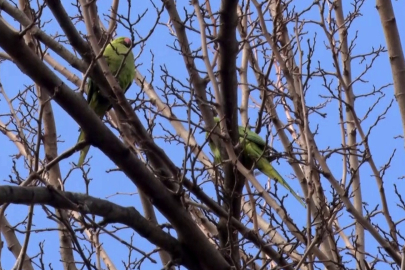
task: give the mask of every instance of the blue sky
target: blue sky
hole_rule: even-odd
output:
[[[405,157],[403,151],[403,140],[393,138],[402,134],[402,130],[397,103],[395,101],[386,116],[373,131],[369,139],[374,160],[379,168],[387,162],[394,149],[398,150],[384,178],[386,193],[392,195],[394,182],[403,190],[404,184],[399,178],[404,175],[401,165]],[[110,200],[123,206],[134,206],[142,213],[142,208],[138,196],[128,194],[137,192],[136,187],[120,172],[105,172],[116,166],[96,148],[91,148],[89,156],[92,156],[89,176],[92,180],[88,191],[93,196]],[[138,68],[147,79],[151,79],[150,71],[153,58],[155,76],[153,80],[155,90],[162,94],[158,87],[163,87],[161,66],[165,66],[170,73],[187,85],[188,76],[180,54],[172,50],[169,46],[173,46],[175,38],[171,35],[165,25],[158,25],[155,32],[149,39],[137,64],[141,64]],[[366,1],[362,11],[363,16],[355,21],[349,30],[349,39],[357,35],[356,45],[353,54],[361,54],[385,44],[381,25],[374,1]],[[337,102],[333,101],[322,112],[327,114],[327,119],[311,114],[310,125],[313,132],[319,126],[319,133],[316,138],[319,149],[339,147],[341,142],[338,120]],[[386,52],[376,60],[373,67],[363,78],[369,82],[354,84],[355,95],[371,92],[373,85],[377,88],[392,82],[391,70]],[[60,153],[75,145],[78,134],[78,125],[53,101],[53,107],[57,123],[57,131],[61,141],[57,146]],[[52,263],[55,270],[60,268],[57,237],[57,231],[32,233],[28,254],[32,256],[38,252],[38,243],[45,239],[45,263]],[[32,83],[26,76],[21,74],[15,66],[7,62],[0,65],[0,80],[10,98]],[[312,41],[316,32],[316,45],[312,69],[319,62],[324,69],[333,71],[330,51],[325,50],[325,36],[319,27],[308,25],[304,28],[308,33],[302,44],[304,51],[308,37]],[[148,1],[137,1],[136,7],[132,7],[130,14],[133,21],[148,8],[147,14],[135,28],[144,37],[157,18],[154,9]],[[366,164],[361,168],[362,191],[364,200],[369,203],[370,209],[380,202],[375,200],[377,189],[370,167]],[[0,180],[7,180],[12,172],[12,164],[10,156],[17,153],[15,146],[4,136],[0,136],[0,140],[3,152],[0,156]],[[121,269],[121,260],[126,260],[127,248],[104,234],[101,240],[106,250],[114,261],[117,267]],[[368,118],[362,124],[366,132],[374,124],[376,116],[383,112],[393,98],[393,85],[382,90],[385,96]],[[177,166],[181,166],[184,156],[183,146],[157,139],[156,141],[174,161]],[[319,79],[310,81],[311,86],[307,95],[307,105],[316,105],[324,101],[319,95],[328,95]],[[73,170],[66,182],[66,190],[85,193],[85,187],[81,170]],[[47,218],[41,206],[37,206],[34,219],[35,229],[56,228],[56,224]],[[7,211],[7,216],[12,225],[20,222],[26,217],[27,206],[10,206]],[[356,99],[356,108],[358,116],[362,118],[369,108],[380,95]],[[393,195],[387,197],[393,219],[398,221],[403,215],[402,211],[395,206],[399,199]],[[297,218],[302,212],[291,197],[287,199],[291,216],[296,219],[300,226],[305,225],[305,220]],[[327,161],[337,178],[341,178],[342,164],[341,157],[335,156]],[[60,163],[62,177],[66,177],[73,165],[71,162],[77,162],[78,153]],[[405,9],[398,1],[393,1],[398,26],[405,25],[405,20],[402,15]],[[2,253],[2,267],[9,270],[15,261],[8,249]],[[154,247],[135,233],[134,245],[150,252]],[[352,62],[353,78],[357,77],[369,61],[361,62],[357,59]],[[293,173],[284,160],[276,168],[286,178]],[[193,32],[189,37],[192,49],[200,48],[200,36]],[[54,21],[45,27],[46,34],[54,34],[61,31]],[[29,174],[21,158],[17,162],[21,178],[25,178]],[[319,11],[314,8],[304,16],[306,20],[319,19]],[[126,95],[130,99],[135,97],[141,90],[134,84]],[[116,233],[128,242],[133,232],[128,229]],[[181,119],[185,119],[187,115],[183,108],[173,108],[174,113]],[[0,99],[0,114],[10,112],[2,96]],[[297,12],[308,5],[309,1],[295,1]],[[123,26],[117,29],[118,37],[130,34]],[[342,227],[353,221],[345,215],[340,219]],[[168,121],[158,118],[161,125],[173,132]],[[257,109],[250,109],[251,125],[256,119]],[[100,14],[109,14],[107,5],[99,6]],[[65,5],[69,15],[77,13],[72,5]],[[163,131],[160,125],[156,125],[153,135],[161,135]],[[43,21],[52,18],[49,9],[45,9]],[[160,19],[160,23],[168,23],[168,17],[165,11]],[[178,3],[179,14],[184,19],[183,3]],[[301,190],[297,181],[289,181],[295,190]],[[122,2],[122,8],[118,11],[123,14],[127,13],[125,6],[126,2]],[[384,229],[384,219],[378,218],[372,221],[378,222]],[[351,5],[345,3],[345,15],[351,10]],[[368,235],[367,244],[374,247],[375,243]],[[330,190],[328,182],[323,178],[324,189]],[[5,15],[6,19],[17,28],[17,24]],[[404,43],[405,31],[402,27],[401,38]],[[8,116],[1,116],[2,122],[8,122]],[[197,135],[198,142],[203,142],[203,135]],[[275,145],[278,150],[282,146],[277,139]],[[149,266],[155,269],[159,268],[146,262],[143,266]],[[138,117],[145,122],[143,113],[138,113]],[[22,234],[16,233],[22,243],[24,238]],[[83,25],[78,23],[79,30],[85,32]],[[266,178],[259,176],[260,181],[265,184]],[[157,212],[160,222],[164,221],[163,217]],[[180,84],[174,84],[180,90],[184,90]],[[213,189],[208,186],[203,189],[209,192]],[[279,186],[278,192],[285,194],[284,190]],[[203,68],[203,62],[197,61],[198,66]],[[139,46],[133,52],[139,54]],[[237,61],[239,67],[241,60],[240,55]],[[253,83],[254,77],[248,79]],[[331,84],[336,86],[336,80]],[[74,89],[73,84],[67,83]],[[283,115],[282,109],[278,114]],[[346,232],[350,234],[351,229]],[[252,94],[257,97],[257,93]]]

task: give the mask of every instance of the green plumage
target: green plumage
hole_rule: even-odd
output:
[[[128,54],[128,52],[131,48],[132,44],[131,39],[123,37],[119,37],[110,42],[107,46],[103,54],[104,58],[105,58],[111,72],[118,80],[118,82],[122,90],[126,92],[130,87],[135,76],[134,56],[131,50]],[[111,109],[112,105],[107,98],[102,95],[98,86],[90,79],[89,79],[87,87],[87,101],[91,109],[101,118]],[[90,147],[90,144],[81,150],[78,166],[82,166]],[[85,135],[82,130],[78,138],[78,142],[85,140]],[[121,65],[124,60],[123,66],[120,71]],[[118,70],[121,72],[117,75]]]
[[[275,180],[284,186],[305,208],[304,200],[293,190],[283,178],[275,169],[271,164],[271,156],[267,153],[268,147],[263,139],[256,133],[252,131],[241,126],[239,126],[239,142],[242,149],[243,158],[248,161],[255,162],[255,167],[264,174],[268,177]],[[221,163],[222,159],[221,158],[220,151],[211,139],[208,143],[210,147],[216,164]],[[214,120],[219,123],[219,118],[215,117]]]

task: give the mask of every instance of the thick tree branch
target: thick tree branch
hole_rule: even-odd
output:
[[[380,16],[382,26],[384,31],[385,39],[387,44],[388,52],[393,79],[394,87],[394,93],[399,107],[402,120],[403,134],[405,134],[405,60],[399,32],[395,17],[394,11],[391,0],[376,0],[376,8]]]
[[[224,115],[232,145],[237,145],[239,141],[238,120],[238,113],[237,92],[238,86],[236,68],[236,62],[238,50],[238,43],[236,37],[236,29],[238,20],[237,11],[238,0],[222,0],[220,10],[220,25],[217,39],[219,44],[219,69],[220,91],[220,101],[221,106],[219,109]],[[223,165],[225,175],[224,180],[225,196],[230,215],[237,219],[240,219],[241,207],[241,195],[245,181],[243,175],[236,170],[234,164],[228,162]],[[228,235],[228,240],[231,247],[231,254],[237,268],[241,267],[236,263],[240,261],[238,249],[238,234]],[[225,160],[227,155],[222,154]],[[219,149],[223,148],[218,144]],[[252,164],[246,164],[247,167]],[[230,228],[228,232],[233,231]]]
[[[81,214],[91,214],[103,217],[102,225],[114,223],[118,223],[126,225],[134,230],[140,235],[152,243],[162,248],[171,254],[172,258],[176,261],[191,269],[200,269],[196,263],[192,260],[193,258],[186,247],[177,240],[150,221],[145,218],[133,207],[123,207],[108,201],[92,197],[81,193],[65,192],[55,192],[52,188],[9,186],[5,185],[0,187],[0,204],[8,203],[29,205],[32,204],[43,204],[51,206],[57,209],[72,210],[79,210]],[[72,203],[77,205],[78,209],[72,209]]]

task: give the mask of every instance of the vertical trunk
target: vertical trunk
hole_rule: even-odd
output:
[[[237,95],[237,83],[236,62],[238,50],[238,45],[236,37],[236,30],[238,18],[237,13],[238,0],[224,0],[221,2],[220,15],[220,28],[218,36],[219,50],[219,69],[221,97],[220,105],[226,118],[226,122],[231,139],[232,145],[236,145],[239,141],[237,112],[238,114]],[[225,190],[227,205],[230,215],[239,220],[241,209],[241,195],[245,180],[232,163],[224,163],[225,181]],[[233,232],[233,228],[227,228],[227,237],[231,245],[231,256],[237,270],[240,268],[240,261],[238,241],[238,234]],[[224,227],[228,222],[226,220],[221,220],[221,223]],[[220,226],[219,233],[223,232]]]
[[[376,7],[379,13],[387,45],[389,58],[391,67],[394,85],[394,90],[395,96],[399,106],[402,121],[403,133],[405,135],[405,62],[404,55],[397,25],[393,9],[391,0],[376,0]]]
[[[363,211],[361,187],[359,171],[359,164],[357,156],[356,126],[353,118],[352,109],[354,109],[354,96],[352,87],[351,68],[351,58],[348,46],[347,35],[347,30],[345,26],[345,20],[343,12],[342,1],[338,0],[334,2],[335,8],[336,19],[339,29],[339,37],[341,46],[340,51],[342,67],[342,73],[343,82],[339,83],[344,86],[346,97],[346,102],[350,107],[346,109],[347,130],[349,153],[349,161],[352,180],[352,190],[354,194],[353,203],[355,208],[362,217],[363,215]],[[357,267],[360,270],[365,269],[365,238],[363,225],[357,222],[355,226],[356,236],[357,238],[355,247],[357,251],[356,253]]]

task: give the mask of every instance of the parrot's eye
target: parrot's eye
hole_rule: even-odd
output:
[[[127,48],[131,48],[130,47],[132,44],[131,39],[127,38],[125,38],[123,43]]]

